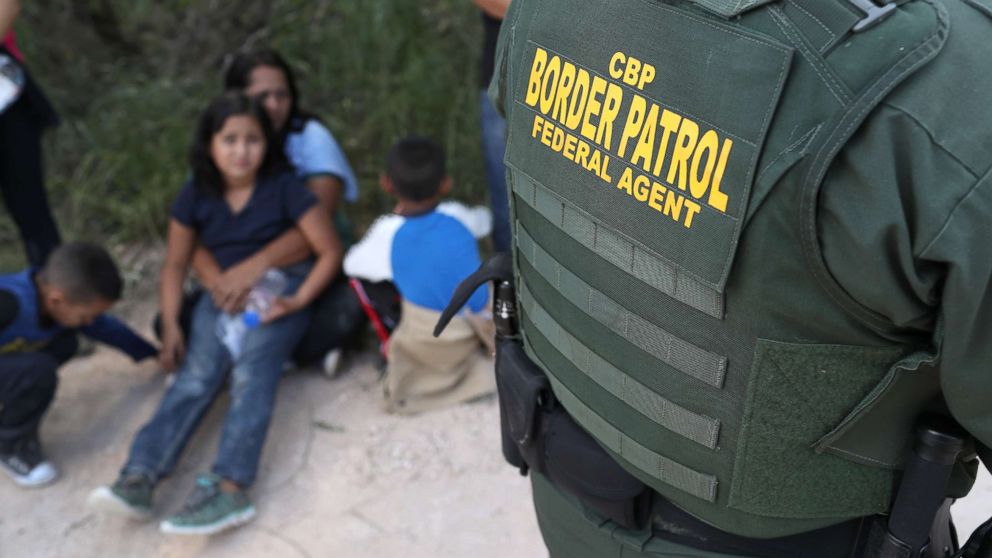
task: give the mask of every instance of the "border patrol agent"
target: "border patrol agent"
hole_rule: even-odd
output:
[[[496,314],[504,323],[497,366],[506,458],[532,474],[537,518],[553,558],[624,556],[949,556],[955,548],[945,498],[964,496],[992,442],[992,285],[992,0],[514,0],[502,31],[491,97],[508,118],[507,162],[514,230],[513,281],[500,282]],[[943,426],[916,425],[925,414],[955,418],[968,435]],[[508,263],[482,271],[477,280],[510,275]]]

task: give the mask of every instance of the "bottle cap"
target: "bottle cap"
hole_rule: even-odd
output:
[[[246,327],[250,329],[253,329],[259,326],[261,322],[261,318],[257,312],[251,311],[246,311],[243,315],[243,322]]]

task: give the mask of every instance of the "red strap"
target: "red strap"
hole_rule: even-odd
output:
[[[380,341],[380,352],[384,358],[388,358],[389,333],[382,321],[378,313],[372,305],[359,279],[351,278],[349,284],[359,300],[363,310],[371,322]]]
[[[14,31],[10,31],[7,35],[3,40],[3,45],[19,62],[23,63],[24,59],[22,53],[18,49],[16,45]]]

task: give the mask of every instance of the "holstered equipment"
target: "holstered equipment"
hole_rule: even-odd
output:
[[[630,474],[608,455],[598,443],[572,419],[555,398],[548,378],[525,353],[519,337],[515,296],[508,256],[498,255],[484,263],[477,272],[460,284],[449,305],[442,314],[434,333],[438,335],[478,286],[489,280],[493,280],[495,293],[493,311],[497,334],[496,345],[496,380],[499,400],[503,456],[524,475],[531,470],[547,476],[557,487],[579,499],[587,508],[627,529],[642,530],[647,524],[651,492],[645,484]]]
[[[949,504],[945,497],[949,480],[955,463],[968,442],[968,435],[955,423],[945,416],[924,416],[916,429],[916,436],[912,450],[907,458],[905,467],[891,511],[885,523],[878,519],[872,527],[865,556],[871,558],[923,558],[929,556],[947,556],[944,550],[953,551],[956,544],[952,541],[931,541],[931,532],[941,507]]]

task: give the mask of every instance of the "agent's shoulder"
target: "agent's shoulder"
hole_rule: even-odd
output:
[[[901,112],[927,131],[935,143],[950,153],[976,174],[983,174],[989,167],[988,153],[992,152],[992,103],[988,103],[988,91],[992,90],[992,0],[935,0],[946,12],[948,19],[948,34],[945,44],[936,57],[897,88],[882,103]]]

